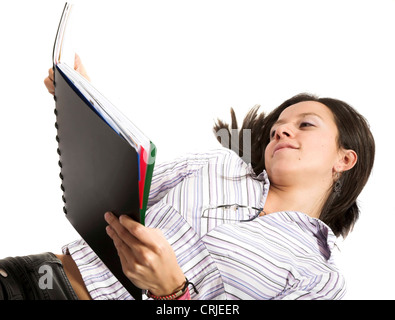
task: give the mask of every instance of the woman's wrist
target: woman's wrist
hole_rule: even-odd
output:
[[[190,282],[186,277],[183,282],[182,286],[180,286],[170,294],[166,295],[157,295],[153,293],[148,290],[146,291],[146,295],[150,298],[151,298],[155,300],[186,300],[190,299],[190,294],[188,286],[192,285],[196,293],[198,293],[198,292],[194,284]]]
[[[186,284],[187,280],[183,272],[180,272],[171,279],[169,278],[171,277],[166,277],[166,281],[162,282],[156,286],[148,289],[147,292],[154,296],[168,296],[178,292],[184,288]]]
[[[177,287],[169,293],[169,291],[163,291],[163,290],[158,292],[147,290],[146,295],[150,298],[157,300],[175,300],[185,294],[186,290],[188,287],[187,285],[188,281],[185,277],[182,283],[182,284]]]

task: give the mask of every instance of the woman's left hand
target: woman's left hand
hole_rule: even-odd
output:
[[[142,289],[147,289],[153,294],[159,296],[169,295],[183,288],[185,284],[185,277],[177,262],[175,254],[172,248],[160,230],[146,227],[126,216],[121,216],[119,219],[108,211],[105,215],[105,219],[109,225],[106,229],[108,235],[111,237],[118,252],[124,274],[138,287]]]

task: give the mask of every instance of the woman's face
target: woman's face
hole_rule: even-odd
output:
[[[296,182],[314,183],[318,182],[331,184],[333,181],[333,175],[336,170],[336,165],[339,160],[339,148],[337,142],[338,131],[332,111],[322,103],[311,101],[304,101],[293,105],[285,109],[280,115],[277,121],[272,127],[270,141],[265,150],[265,164],[268,175],[272,183],[281,185]]]

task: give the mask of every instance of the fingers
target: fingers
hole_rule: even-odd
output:
[[[118,235],[111,226],[107,226],[106,231],[107,233],[113,241],[115,247],[121,263],[123,273],[137,286],[143,289],[142,284],[138,282],[139,276],[137,271],[139,268],[139,264],[133,254],[132,255],[130,249],[128,246]]]
[[[139,223],[133,220],[127,216],[121,216],[119,220],[120,224],[132,234],[134,238],[138,240],[146,246],[152,249],[156,247],[158,243],[158,239],[161,235],[161,231],[157,229],[152,229],[145,227]]]
[[[78,54],[75,54],[74,67],[75,70],[79,73],[85,78],[89,81],[90,81],[90,77],[88,75],[84,65],[82,63],[81,59]]]
[[[126,216],[121,216],[119,219],[111,213],[105,213],[105,219],[109,225],[106,229],[107,233],[113,241],[121,261],[123,272],[134,284],[140,288],[149,289],[154,295],[167,295],[176,291],[185,284],[185,277],[183,272],[179,266],[174,251],[160,230],[146,227]]]
[[[137,263],[144,266],[150,266],[154,255],[159,255],[164,252],[164,243],[168,244],[167,241],[163,236],[160,230],[148,228],[126,216],[121,216],[119,219],[110,213],[105,213],[105,219],[109,225],[106,229],[107,234],[111,237],[118,252],[123,255],[124,259],[130,264]]]
[[[53,68],[50,68],[48,72],[48,76],[44,79],[44,83],[47,89],[50,94],[55,95],[55,88],[53,83],[54,81],[54,75]],[[90,79],[83,64],[82,63],[80,57],[76,54],[75,53],[74,69],[78,72],[89,81],[90,81]]]
[[[112,226],[107,226],[106,231],[107,233],[113,241],[116,248],[118,252],[119,258],[120,256],[121,264],[123,265],[128,263],[128,260],[124,253],[126,244],[121,240],[117,234],[111,227]]]
[[[140,241],[133,237],[130,233],[119,221],[119,219],[110,213],[105,213],[105,220],[110,224],[106,228],[106,232],[112,240],[119,256],[123,271],[126,276],[139,287],[146,289],[144,282],[141,282],[141,279],[145,279],[144,272],[147,268],[148,263],[145,261],[143,252],[144,250],[144,246]]]
[[[51,80],[52,83],[54,80],[54,73],[53,68],[50,68],[48,71],[48,76],[49,80]]]
[[[53,95],[55,94],[55,88],[53,83],[54,79],[54,75],[53,70],[51,67],[48,72],[48,78],[47,76],[44,80],[44,83],[49,93]]]
[[[138,243],[151,248],[155,248],[157,246],[159,237],[163,238],[161,231],[157,229],[148,228],[133,220],[130,217],[123,215],[118,219],[111,213],[109,211],[105,216],[106,220],[109,224],[125,243],[132,247]]]
[[[80,58],[78,54],[75,54],[74,67],[75,70],[79,70],[78,69],[82,64],[81,58]]]
[[[124,228],[126,227],[121,224],[120,220],[124,219],[119,219],[108,211],[105,215],[105,220],[109,225],[109,229],[107,226],[107,233],[112,231],[113,233],[108,235],[112,238],[114,237],[114,244],[119,247],[123,246],[122,242],[126,244],[130,249],[141,243],[138,239],[133,236],[133,232],[134,225],[128,228],[131,229]]]

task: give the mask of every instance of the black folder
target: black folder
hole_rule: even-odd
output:
[[[143,193],[147,196],[152,175],[153,163],[151,157],[142,168],[142,154],[133,146],[103,118],[103,113],[98,112],[94,101],[90,100],[90,96],[83,93],[72,79],[60,68],[58,59],[54,58],[54,78],[56,109],[55,107],[59,162],[61,169],[60,177],[62,181],[61,188],[63,192],[64,212],[67,218],[76,230],[113,274],[133,297],[137,300],[142,299],[142,290],[136,287],[132,283],[123,273],[119,257],[112,241],[106,233],[105,229],[107,225],[104,219],[105,212],[110,211],[118,216],[126,214],[135,220],[144,223],[144,219],[141,201]],[[59,46],[59,39],[63,38],[62,22],[69,8],[66,3],[54,47]],[[142,173],[146,180],[141,185]],[[150,157],[151,151],[155,149],[151,142]],[[146,190],[140,189],[144,186]]]

